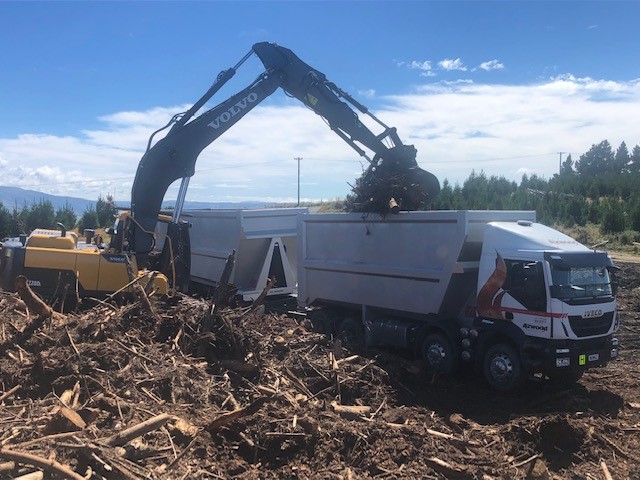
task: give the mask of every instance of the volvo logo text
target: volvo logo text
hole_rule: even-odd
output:
[[[253,103],[257,100],[258,96],[256,93],[250,93],[226,111],[222,113],[217,117],[210,123],[207,125],[215,129],[219,128],[221,123],[227,123],[232,118],[242,111],[246,109],[249,103]]]

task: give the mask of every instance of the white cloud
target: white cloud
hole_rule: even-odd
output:
[[[370,99],[375,97],[376,95],[376,90],[374,89],[368,89],[366,90],[358,90],[358,95],[361,97]]]
[[[496,70],[500,70],[504,69],[504,64],[495,59],[493,60],[487,61],[480,64],[478,68],[479,68],[486,71]]]
[[[495,85],[457,82],[424,84],[412,93],[377,99],[385,105],[371,110],[386,124],[396,127],[402,140],[417,147],[419,163],[439,178],[462,183],[473,169],[519,181],[523,171],[549,177],[558,170],[558,151],[570,152],[575,160],[599,140],[608,139],[615,149],[624,140],[630,149],[639,142],[637,127],[640,122],[640,81],[620,82],[563,75],[532,85]],[[301,157],[302,195],[308,199],[330,199],[344,197],[361,171],[361,157],[331,131],[317,115],[300,105],[287,100],[283,104],[258,107],[206,149],[199,158],[187,198],[202,201],[236,201],[254,199],[271,203],[279,199],[295,200],[297,195],[297,157]],[[173,108],[160,108],[142,112],[122,112],[102,117],[103,127],[72,136],[28,135],[0,139],[0,164],[2,168],[2,183],[57,194],[95,199],[101,194],[112,193],[121,202],[128,201],[133,178],[151,132],[163,126],[175,112],[184,111],[184,105]],[[179,180],[170,187],[166,199],[175,198]],[[375,134],[381,132],[378,125],[370,124]]]
[[[424,61],[420,62],[416,61],[412,61],[409,68],[420,70],[420,77],[432,77],[438,75],[432,71],[431,61]]]
[[[438,61],[438,66],[442,69],[447,71],[451,71],[455,70],[460,71],[466,71],[467,67],[465,66],[460,58],[454,59],[445,59],[439,62]]]
[[[455,79],[457,80],[449,81],[442,81],[441,83],[445,85],[450,85],[469,84],[474,84],[473,80],[469,79]]]
[[[593,144],[607,138],[615,148],[624,140],[630,146],[638,142],[637,125],[640,121],[640,80],[628,82],[616,82],[566,76],[534,85],[489,85],[483,84],[425,85],[413,95],[394,97],[395,104],[392,113],[377,112],[389,123],[397,127],[403,138],[416,145],[422,165],[436,174],[441,180],[446,177],[454,181],[463,181],[472,169],[483,170],[488,174],[503,175],[512,180],[519,180],[523,168],[550,178],[558,169],[558,151],[570,152],[575,160]],[[474,131],[483,132],[481,136],[468,135]]]
[[[409,63],[401,61],[397,62],[397,66],[405,66],[410,69],[415,70],[420,70],[420,77],[433,77],[437,75],[432,69],[431,61],[425,60],[427,61],[417,61],[415,60]]]
[[[413,61],[409,64],[409,68],[414,69],[422,70],[425,71],[429,71],[432,69],[430,61],[423,61],[421,62],[417,61]]]

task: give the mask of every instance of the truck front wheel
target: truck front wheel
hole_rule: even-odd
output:
[[[490,347],[486,352],[484,357],[483,368],[485,377],[489,384],[497,390],[504,391],[510,391],[516,389],[521,383],[523,378],[520,358],[514,348],[507,344],[498,343]]]
[[[456,364],[455,353],[450,341],[443,334],[437,333],[426,336],[421,345],[421,356],[426,365],[428,371],[435,373],[449,374],[453,372]]]

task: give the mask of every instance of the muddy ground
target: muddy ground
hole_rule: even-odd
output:
[[[302,479],[559,478],[640,478],[640,399],[638,354],[640,347],[640,264],[620,263],[621,359],[604,368],[590,371],[576,385],[554,385],[546,381],[533,382],[517,393],[500,394],[490,390],[482,379],[467,374],[444,379],[428,377],[419,364],[381,350],[353,353],[310,329],[304,319],[272,314],[261,316],[230,308],[211,316],[207,301],[184,297],[171,306],[154,300],[156,318],[137,303],[120,306],[99,303],[85,311],[39,322],[18,308],[8,294],[0,294],[0,478],[14,478],[38,469],[73,478],[137,479],[280,478]],[[126,430],[151,419],[153,424],[141,432]],[[33,454],[38,460],[20,458],[19,453]]]

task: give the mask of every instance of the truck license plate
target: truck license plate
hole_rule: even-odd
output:
[[[588,356],[588,360],[591,362],[596,361],[599,359],[599,354],[595,353],[596,354],[591,354]]]

